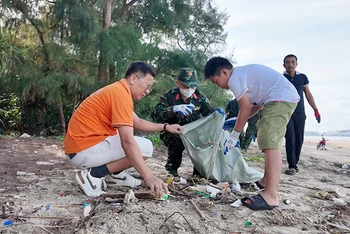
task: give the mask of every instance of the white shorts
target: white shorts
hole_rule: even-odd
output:
[[[91,147],[83,151],[77,153],[73,158],[69,160],[72,164],[79,168],[85,168],[96,167],[127,157],[121,145],[121,141],[118,133],[117,135],[108,137],[103,141],[94,146]],[[135,139],[140,149],[142,157],[152,157],[153,151],[153,146],[151,141],[145,138],[135,136]]]

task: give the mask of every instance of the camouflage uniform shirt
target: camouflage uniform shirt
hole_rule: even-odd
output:
[[[152,119],[157,122],[161,123],[176,124],[184,125],[192,122],[210,114],[214,112],[215,110],[210,103],[206,96],[200,92],[197,88],[192,96],[188,98],[187,103],[183,101],[179,88],[174,88],[163,94],[160,98],[159,102],[155,107],[151,115]],[[173,112],[173,106],[185,104],[189,104],[192,103],[195,107],[190,115],[184,116],[178,114]],[[164,142],[166,135],[172,134],[165,131],[161,132],[161,138]]]

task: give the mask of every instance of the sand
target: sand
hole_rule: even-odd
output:
[[[80,190],[74,177],[75,168],[67,162],[62,149],[62,142],[55,140],[35,138],[30,139],[14,138],[0,138],[0,216],[1,220],[0,233],[172,233],[176,234],[189,233],[279,233],[283,234],[294,233],[341,233],[350,232],[350,169],[342,169],[342,165],[350,162],[350,142],[332,141],[327,142],[326,150],[316,150],[317,141],[307,139],[303,147],[299,168],[300,172],[293,176],[283,174],[287,167],[284,148],[280,149],[283,155],[283,166],[279,193],[280,207],[270,211],[252,211],[245,207],[236,208],[231,206],[233,202],[247,194],[257,193],[247,188],[242,190],[242,194],[231,193],[218,199],[210,199],[192,192],[187,188],[193,184],[206,186],[208,181],[191,179],[192,165],[188,156],[184,155],[183,164],[179,171],[181,177],[187,179],[187,184],[174,183],[169,186],[172,190],[171,195],[166,201],[151,199],[140,199],[134,203],[108,202],[103,198],[87,198]],[[156,147],[153,158],[146,162],[155,173],[164,180],[168,178],[165,171],[166,151],[165,147]],[[252,143],[251,148],[243,155],[250,166],[260,171],[264,169],[263,156],[257,148],[256,143]],[[87,203],[93,208],[88,217],[83,217],[83,203]],[[108,188],[106,192],[128,192],[126,188]],[[13,225],[6,227],[2,226],[5,220],[13,220]],[[147,191],[147,188],[134,189],[134,192]],[[202,217],[191,202],[192,200],[204,217]],[[290,204],[284,204],[285,200],[289,200]],[[246,222],[251,222],[252,226],[247,226]],[[131,173],[138,173],[131,169]]]

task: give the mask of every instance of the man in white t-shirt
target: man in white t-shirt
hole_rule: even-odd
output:
[[[240,134],[249,118],[261,110],[261,116],[257,125],[258,129],[258,134],[257,139],[260,150],[263,150],[265,159],[265,173],[263,179],[256,184],[265,190],[262,193],[251,197],[242,199],[242,203],[249,208],[253,210],[268,210],[277,207],[279,203],[277,194],[282,166],[282,159],[280,149],[286,130],[286,126],[300,98],[293,85],[285,79],[283,75],[276,71],[268,67],[257,64],[253,64],[234,68],[231,63],[227,59],[220,57],[212,57],[206,64],[204,73],[206,78],[218,86],[224,89],[231,89],[238,102],[240,109],[234,129],[224,143],[224,153],[236,146]]]

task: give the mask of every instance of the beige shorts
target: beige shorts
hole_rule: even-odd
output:
[[[72,164],[79,168],[84,168],[97,167],[120,159],[125,157],[126,155],[121,145],[121,141],[118,133],[117,135],[108,137],[103,141],[98,144],[76,154],[73,158],[69,160]],[[145,157],[152,157],[153,151],[153,145],[151,141],[145,138],[135,136],[135,139],[141,151],[141,155]]]
[[[261,116],[257,124],[257,140],[260,150],[275,149],[279,150],[281,148],[282,144],[286,131],[286,127],[289,121],[291,116],[295,109],[298,103],[282,102],[271,102],[267,103],[261,111]]]

